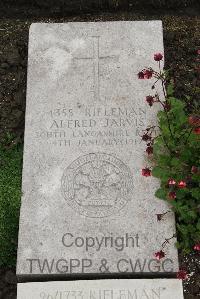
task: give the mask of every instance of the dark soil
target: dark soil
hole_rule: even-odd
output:
[[[61,17],[52,19],[45,17],[30,17],[26,19],[4,18],[0,19],[0,138],[2,139],[8,132],[15,135],[16,141],[23,141],[26,89],[27,56],[28,34],[29,25],[33,22],[48,22],[87,21],[126,20],[140,20],[163,19],[166,68],[170,69],[175,81],[175,93],[180,98],[185,98],[185,95],[192,95],[192,85],[196,83],[196,75],[194,70],[194,66],[197,55],[196,52],[200,47],[199,41],[200,39],[200,19],[198,15],[198,11],[192,8],[188,8],[187,15],[181,11],[175,13],[161,14],[155,13],[149,16],[147,12],[129,12],[103,13],[95,15],[87,14],[80,16],[73,16],[62,18]],[[190,275],[190,279],[184,283],[185,299],[195,299],[200,298],[200,254],[193,253],[181,258],[181,268],[186,270]],[[0,270],[0,299],[16,298],[16,280],[11,270]],[[199,99],[196,99],[197,104]]]
[[[168,10],[169,13],[174,14],[174,10],[178,9],[178,13],[185,15],[191,14],[196,14],[197,10],[200,9],[200,5],[199,0],[132,0],[55,0],[4,0],[0,2],[0,17],[7,16],[11,17],[13,16],[21,18],[22,17],[32,17],[36,15],[39,16],[53,17],[57,16],[60,17],[75,14],[79,15],[85,13],[97,13],[100,11],[104,11],[117,12],[120,10],[124,10],[135,13],[136,10],[140,9],[140,14],[142,9],[145,15],[147,11],[149,13],[155,13],[155,10],[160,9],[162,12]]]
[[[10,269],[0,269],[0,299],[16,299],[16,286],[17,282],[15,274],[15,271]]]
[[[187,299],[195,299],[200,298],[200,254],[198,253],[192,253],[187,255],[179,257],[180,263],[180,269],[186,270],[189,275],[188,280],[183,281],[184,293],[184,298]]]

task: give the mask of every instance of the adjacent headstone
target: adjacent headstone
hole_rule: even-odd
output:
[[[167,299],[172,298],[179,299],[183,299],[182,282],[176,279],[145,279],[137,280],[139,279],[131,280],[104,280],[82,281],[73,281],[69,282],[57,281],[59,282],[24,283],[18,284],[18,299],[75,299],[73,298],[82,299]]]
[[[155,52],[163,52],[162,22],[158,21],[142,22],[71,23],[63,24],[32,24],[30,31],[26,119],[23,176],[23,192],[20,223],[17,274],[21,277],[35,275],[43,276],[94,273],[136,273],[167,274],[176,272],[178,268],[178,258],[173,239],[162,249],[162,244],[175,233],[174,215],[169,212],[159,224],[155,215],[169,210],[167,204],[155,198],[154,194],[160,183],[154,177],[144,178],[141,174],[141,169],[149,163],[145,157],[145,145],[140,141],[143,130],[150,124],[156,124],[156,114],[159,106],[149,108],[144,98],[151,93],[152,80],[139,80],[136,75],[142,68],[151,66],[157,69],[159,65],[152,59]],[[154,253],[163,249],[167,255],[160,261],[155,260]],[[158,85],[158,92],[162,95],[162,88]]]

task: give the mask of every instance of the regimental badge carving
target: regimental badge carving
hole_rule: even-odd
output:
[[[61,183],[62,187],[62,192],[64,197],[70,206],[80,214],[91,218],[105,217],[109,216],[117,212],[124,207],[131,198],[131,194],[133,189],[133,182],[130,170],[121,160],[109,154],[103,153],[91,153],[79,157],[68,166],[64,172]]]

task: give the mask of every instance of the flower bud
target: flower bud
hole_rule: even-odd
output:
[[[187,185],[185,181],[180,181],[178,184],[178,188],[183,189],[184,187],[185,189]]]
[[[157,252],[154,254],[157,260],[159,260],[165,257],[165,252],[161,250],[158,252]]]
[[[176,199],[176,192],[172,191],[168,193],[168,195],[169,199],[173,200]]]
[[[151,170],[150,169],[146,167],[147,168],[142,169],[142,175],[146,177],[151,176]]]
[[[155,53],[154,56],[154,60],[157,61],[161,61],[163,57],[164,56],[160,53]]]

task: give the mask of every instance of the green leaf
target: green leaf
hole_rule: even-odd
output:
[[[155,196],[160,199],[165,199],[166,197],[166,191],[163,189],[162,188],[158,189],[155,193]]]
[[[172,80],[171,80],[167,87],[167,95],[169,96],[173,95],[174,91],[174,85]]]
[[[183,199],[186,195],[187,193],[188,195],[189,191],[186,187],[185,189],[180,189],[176,191],[177,198],[179,199]]]
[[[152,171],[152,175],[155,177],[160,178],[162,175],[163,169],[159,167],[154,167]]]
[[[196,226],[197,230],[199,230],[200,232],[200,220],[199,218],[197,225]]]
[[[170,111],[176,110],[178,114],[179,113],[181,112],[184,111],[185,105],[186,104],[182,101],[173,97],[170,97],[169,100],[171,105],[171,109]]]
[[[188,211],[188,215],[192,218],[195,219],[197,217],[197,213],[195,211],[191,210],[192,211]]]
[[[159,165],[164,166],[169,166],[171,159],[171,157],[166,155],[161,155],[158,157],[158,161]]]
[[[171,159],[171,166],[178,167],[180,164],[180,160],[179,159],[174,157],[174,158]]]
[[[197,199],[200,200],[200,188],[193,188],[191,191],[192,196]]]
[[[180,242],[177,241],[175,244],[176,248],[179,249],[181,248],[181,246]]]

